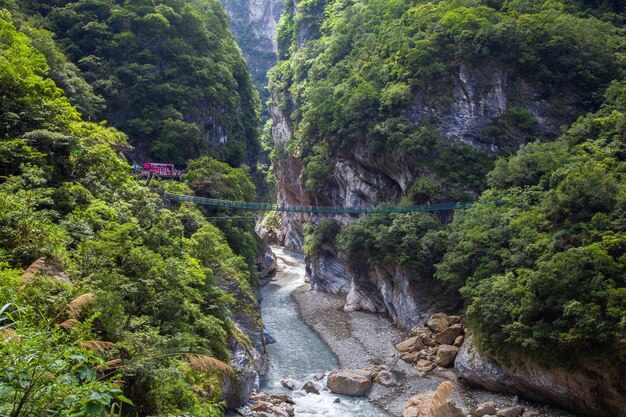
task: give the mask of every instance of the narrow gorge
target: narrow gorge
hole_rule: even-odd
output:
[[[0,416],[15,417],[315,417],[626,417],[626,14],[621,0],[0,0]]]

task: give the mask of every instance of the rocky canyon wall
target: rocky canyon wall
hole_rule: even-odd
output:
[[[461,348],[455,362],[455,367],[468,383],[490,390],[521,395],[536,401],[553,403],[567,409],[585,413],[586,415],[598,417],[626,417],[626,396],[616,389],[607,378],[607,373],[601,368],[562,369],[545,367],[526,361],[514,361],[506,366],[503,366],[477,348],[474,338],[470,335]]]
[[[231,28],[250,70],[255,85],[260,95],[262,103],[265,104],[269,96],[266,91],[267,81],[267,73],[276,62],[276,31],[278,22],[282,13],[283,0],[219,0],[231,20]]]
[[[512,108],[523,107],[532,113],[537,120],[537,130],[547,137],[556,137],[560,126],[571,120],[556,109],[568,106],[574,108],[577,104],[573,97],[564,96],[556,101],[546,102],[540,86],[511,75],[507,68],[494,66],[485,69],[463,65],[455,70],[455,82],[449,93],[450,103],[444,107],[432,105],[424,95],[416,94],[409,110],[414,124],[419,125],[422,120],[440,120],[439,133],[450,142],[461,141],[489,152],[502,152],[521,143],[503,143],[481,134],[481,130],[492,123]],[[295,156],[288,156],[275,162],[277,205],[317,205],[343,207],[353,206],[370,207],[405,196],[421,173],[412,170],[401,162],[389,160],[369,152],[366,146],[357,143],[353,148],[332,160],[333,171],[320,193],[309,193],[304,182],[302,160]],[[409,329],[428,309],[416,301],[421,297],[422,301],[428,299],[410,281],[409,274],[394,265],[378,266],[366,276],[357,277],[345,268],[333,253],[326,252],[316,259],[308,261],[309,278],[314,287],[333,292],[343,291],[348,294],[347,308],[387,313],[401,326]],[[304,243],[303,221],[316,223],[325,217],[304,218],[302,214],[284,213],[279,216],[278,227],[280,231],[273,238],[273,243],[283,245],[291,250],[302,251]],[[276,145],[284,145],[294,134],[289,115],[278,107],[275,102],[270,109],[273,123],[272,134]],[[350,223],[355,218],[344,215],[334,217],[342,224]]]

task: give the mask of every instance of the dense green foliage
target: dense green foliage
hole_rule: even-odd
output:
[[[623,381],[626,357],[626,243],[625,239],[626,153],[626,86],[623,81],[624,57],[623,6],[618,2],[589,2],[469,0],[445,1],[310,0],[284,15],[279,34],[280,62],[271,75],[271,87],[294,126],[293,138],[273,151],[276,163],[295,156],[305,160],[305,184],[312,198],[322,196],[333,179],[333,161],[344,158],[362,163],[363,155],[350,155],[357,146],[368,151],[368,166],[393,175],[399,168],[416,176],[398,204],[472,199],[486,188],[477,204],[465,212],[451,213],[365,217],[338,231],[338,224],[327,220],[308,230],[304,248],[311,258],[328,248],[339,254],[357,279],[365,279],[374,267],[402,268],[420,289],[436,287],[449,309],[464,310],[482,348],[504,360],[520,355],[545,364],[562,366],[603,365],[617,386]],[[552,143],[538,127],[538,120],[520,97],[508,93],[509,105],[502,115],[478,132],[477,143],[490,143],[507,152],[521,147],[513,156],[495,161],[476,148],[442,140],[439,120],[411,120],[411,106],[421,99],[433,108],[446,108],[453,99],[450,88],[461,66],[505,68],[513,79],[542,87],[543,98],[556,112],[597,111],[581,118]],[[560,99],[567,96],[578,103],[573,109]]]
[[[365,217],[323,239],[329,227],[324,223],[308,234],[306,249],[312,257],[329,246],[340,256],[357,279],[365,279],[374,267],[400,268],[424,292],[440,300],[439,308],[466,313],[470,326],[483,350],[506,362],[522,363],[529,360],[548,366],[603,369],[611,383],[623,392],[626,362],[626,82],[614,84],[608,91],[606,104],[596,113],[580,118],[557,142],[525,144],[513,157],[498,160],[488,179],[490,187],[470,209],[456,212],[452,224],[442,223],[435,215],[417,214]]]
[[[245,159],[253,162],[257,151],[258,96],[253,86],[245,63],[230,31],[228,21],[217,0],[165,0],[161,1],[69,0],[42,1],[30,0],[17,2],[27,15],[41,14],[41,18],[31,18],[38,25],[53,32],[58,44],[73,64],[49,64],[54,70],[49,75],[62,87],[68,86],[66,92],[71,100],[78,105],[84,116],[96,120],[108,120],[112,125],[128,134],[131,143],[137,147],[137,155],[183,165],[188,159],[210,154],[233,165],[239,165]],[[41,30],[30,30],[36,46],[49,45],[50,35]],[[48,61],[63,61],[62,55],[48,47]],[[88,84],[84,85],[75,80],[82,76]]]
[[[579,119],[557,142],[524,145],[512,158],[499,160],[488,178],[491,188],[482,195],[481,203],[457,213],[452,224],[445,226],[432,216],[423,214],[363,218],[341,231],[336,242],[344,259],[357,276],[367,273],[370,266],[390,263],[404,268],[422,285],[435,277],[444,291],[449,306],[459,308],[465,305],[470,322],[484,349],[504,359],[519,354],[541,362],[562,365],[605,363],[616,383],[620,380],[626,356],[626,230],[626,83],[617,83],[608,90],[606,103],[599,112]]]
[[[581,118],[555,143],[526,145],[510,160],[500,160],[489,176],[491,188],[482,199],[504,201],[502,206],[478,205],[456,217],[450,229],[449,249],[437,269],[438,278],[461,291],[467,303],[469,316],[485,346],[495,352],[523,348],[540,356],[550,351],[559,360],[584,357],[614,348],[615,341],[621,343],[622,354],[626,353],[626,239],[626,84],[615,84],[609,91],[607,103],[598,113]]]
[[[415,204],[442,199],[464,199],[482,189],[491,162],[480,150],[458,143],[451,143],[441,138],[440,119],[414,119],[414,104],[443,111],[453,101],[452,88],[461,68],[502,68],[509,73],[509,79],[540,85],[544,99],[555,115],[569,112],[567,100],[588,109],[597,104],[596,95],[611,80],[619,78],[623,63],[617,55],[623,42],[616,26],[583,13],[575,7],[556,1],[486,1],[476,0],[446,1],[311,0],[300,2],[297,12],[288,4],[279,29],[279,63],[270,76],[270,89],[293,123],[294,134],[286,154],[304,158],[307,189],[320,197],[333,171],[332,159],[348,156],[357,146],[366,149],[382,165],[397,165],[423,179],[408,193]],[[490,125],[473,133],[475,141],[504,150],[513,150],[521,144],[544,136],[523,98],[508,91],[508,109]],[[605,13],[610,17],[612,11],[608,5]]]
[[[336,238],[341,229],[341,225],[334,219],[324,219],[314,228],[309,224],[307,224],[308,230],[305,231],[304,254],[310,259],[314,259],[321,249],[326,245],[331,249],[333,249]]]
[[[255,187],[249,176],[249,171],[248,167],[238,168],[233,168],[224,163],[208,157],[190,161],[188,166],[189,170],[183,179],[190,189],[196,196],[234,201],[254,201],[256,197]],[[204,214],[218,225],[224,234],[230,247],[239,255],[245,259],[251,277],[255,276],[258,249],[262,246],[262,242],[254,230],[255,225],[254,218],[248,213],[237,210],[230,210],[203,206],[201,209]],[[254,287],[256,279],[249,282]]]
[[[100,124],[85,122],[50,78],[46,57],[35,48],[25,33],[34,30],[23,21],[24,32],[16,30],[9,13],[0,9],[0,166],[0,329],[0,414],[11,416],[105,416],[112,412],[120,414],[217,416],[221,414],[219,403],[222,379],[229,371],[228,337],[246,344],[246,337],[234,327],[230,313],[256,313],[251,284],[255,284],[246,247],[244,257],[233,252],[224,233],[208,222],[197,208],[185,205],[168,210],[163,208],[159,196],[127,175],[129,166],[118,157],[110,146],[127,141],[124,134]],[[221,167],[220,174],[212,173],[212,184],[204,183],[206,193],[213,184],[239,182],[244,192],[254,192],[243,172],[213,161]],[[35,275],[19,277],[22,271],[42,256],[46,262],[33,265]],[[186,184],[175,183],[163,186],[189,192]],[[135,405],[128,405],[119,385]],[[200,177],[191,170],[192,185]],[[200,168],[202,161],[190,165]]]

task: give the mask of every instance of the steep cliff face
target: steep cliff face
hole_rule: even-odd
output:
[[[500,63],[487,61],[479,66],[464,64],[459,65],[451,72],[453,84],[448,96],[451,102],[449,105],[432,104],[432,97],[422,93],[418,93],[410,109],[410,120],[417,125],[430,120],[437,120],[439,125],[439,133],[448,140],[465,142],[475,147],[494,152],[501,152],[519,147],[523,142],[523,135],[508,135],[500,129],[492,129],[512,112],[522,109],[536,119],[536,124],[533,128],[537,138],[554,139],[559,133],[559,128],[572,122],[575,116],[583,111],[579,98],[566,91],[559,97],[549,97],[546,88],[539,83],[520,77],[509,67]]]
[[[230,18],[232,31],[241,49],[252,75],[253,81],[261,97],[262,104],[266,102],[269,97],[266,89],[267,83],[267,74],[269,70],[276,62],[276,31],[278,22],[282,13],[283,0],[219,0]]]
[[[466,64],[451,69],[453,84],[448,90],[444,100],[439,97],[435,100],[423,92],[417,92],[407,110],[412,124],[418,126],[437,121],[437,133],[451,143],[462,142],[489,153],[503,153],[537,137],[550,141],[558,135],[560,127],[572,122],[581,111],[581,105],[575,96],[566,94],[546,100],[546,91],[538,84],[514,75],[504,64],[493,64],[479,67]],[[304,204],[310,202],[317,204],[337,206],[359,206],[370,207],[405,196],[418,177],[426,173],[418,167],[417,169],[401,158],[390,158],[383,154],[371,151],[367,144],[357,142],[350,148],[330,157],[329,165],[334,168],[325,180],[323,191],[309,192],[305,184],[303,162],[299,155],[285,157],[276,161],[278,204]],[[511,113],[523,108],[525,114],[535,119],[532,136],[519,135],[513,140],[494,127]],[[281,110],[275,96],[270,107],[272,122],[272,136],[276,145],[285,145],[293,138],[294,132],[289,112]],[[286,216],[284,220],[285,229],[297,230]],[[295,242],[303,239],[290,236],[286,241]],[[289,96],[290,106],[299,107],[297,103]],[[301,250],[301,245],[292,248]]]

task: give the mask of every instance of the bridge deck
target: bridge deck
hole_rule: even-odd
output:
[[[296,212],[307,213],[348,214],[394,213],[429,212],[451,210],[464,209],[470,207],[473,203],[466,202],[458,203],[444,203],[428,205],[395,207],[377,207],[373,208],[363,207],[340,207],[318,206],[299,206],[279,205],[263,203],[243,202],[223,200],[169,193],[165,192],[163,196],[164,198],[181,202],[187,202],[204,205],[219,207],[263,211]]]

